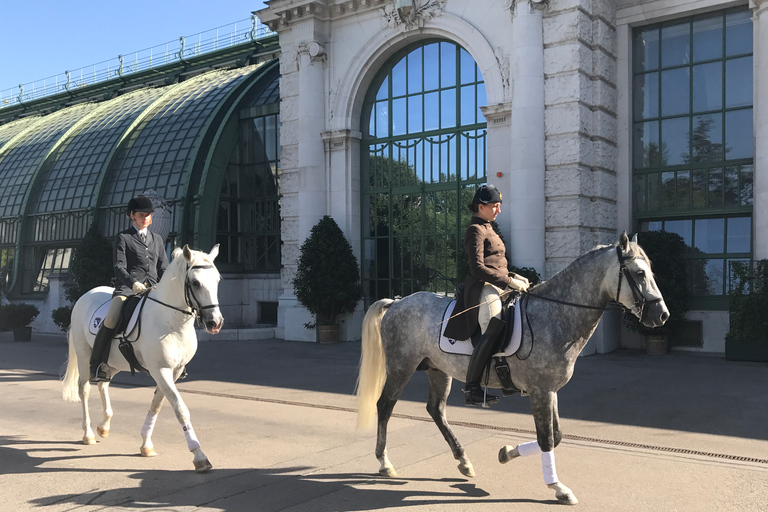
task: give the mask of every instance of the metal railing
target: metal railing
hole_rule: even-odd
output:
[[[32,82],[0,90],[0,109],[87,86],[179,61],[183,62],[188,58],[258,40],[274,34],[253,15],[248,19],[244,19],[230,24],[148,48],[95,64]]]

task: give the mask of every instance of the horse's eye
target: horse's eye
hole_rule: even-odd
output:
[[[642,278],[645,277],[645,271],[643,270],[638,270],[637,272],[637,276]]]
[[[197,280],[193,280],[192,285],[195,287],[200,287],[200,282]]]

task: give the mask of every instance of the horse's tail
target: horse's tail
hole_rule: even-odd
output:
[[[360,367],[356,390],[358,401],[357,428],[362,429],[372,427],[376,416],[376,404],[379,398],[386,380],[386,365],[380,329],[382,318],[391,304],[396,301],[390,299],[381,299],[373,304],[365,315],[362,326],[362,337]]]
[[[79,377],[78,360],[74,345],[72,331],[70,326],[67,331],[68,345],[69,347],[65,373],[62,378],[63,391],[62,392],[62,397],[65,401],[74,402],[80,402],[78,386]]]

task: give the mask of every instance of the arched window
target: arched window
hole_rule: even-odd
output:
[[[361,130],[363,134],[361,163],[363,244],[362,271],[367,303],[382,297],[404,296],[420,290],[452,294],[464,259],[461,240],[470,215],[466,207],[478,185],[486,181],[486,122],[479,108],[487,103],[483,77],[473,58],[459,45],[446,41],[429,41],[395,55],[374,81],[364,103]]]

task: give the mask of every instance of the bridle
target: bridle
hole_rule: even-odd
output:
[[[650,300],[646,299],[637,283],[626,265],[626,261],[631,258],[623,256],[619,245],[616,245],[616,252],[620,266],[617,290],[615,299],[611,301],[612,303],[633,314],[635,314],[630,309],[620,302],[620,295],[622,286],[623,278],[625,278],[632,292],[634,301],[633,302],[634,307],[638,308],[640,312],[639,316],[641,321],[644,320],[648,312],[646,306],[663,301],[661,297]],[[579,308],[603,311],[609,308],[575,303],[552,298],[539,295],[525,291],[521,292],[525,295],[547,301]]]
[[[202,314],[204,310],[209,309],[218,308],[220,304],[213,304],[201,306],[199,300],[195,294],[192,286],[189,282],[189,272],[194,269],[207,269],[216,268],[211,264],[198,265],[188,266],[185,274],[184,289],[185,303],[189,310],[179,308],[156,299],[147,294],[147,298],[164,306],[194,317],[202,322]]]

